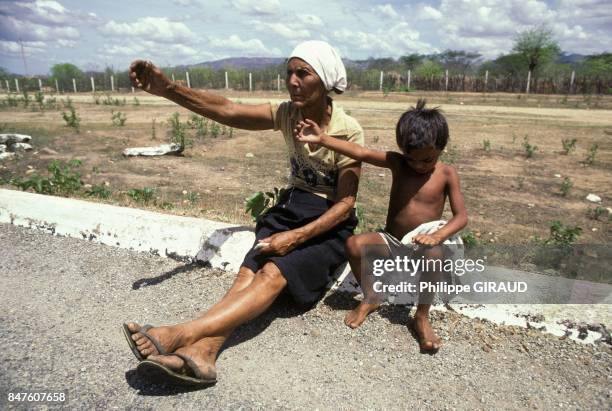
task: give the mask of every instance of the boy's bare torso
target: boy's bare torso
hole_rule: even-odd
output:
[[[423,223],[441,219],[447,194],[448,172],[450,167],[438,161],[432,172],[425,174],[418,174],[407,165],[402,156],[398,153],[394,159],[392,168],[393,178],[385,230],[399,239]]]

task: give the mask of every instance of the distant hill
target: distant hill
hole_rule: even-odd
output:
[[[586,57],[585,55],[577,54],[573,53],[575,54],[561,54],[556,62],[560,63],[565,64],[570,64],[581,63]]]
[[[280,65],[284,63],[286,59],[282,58],[256,57],[232,57],[213,61],[210,61],[189,65],[189,67],[207,67],[216,70],[222,69],[226,67],[231,67],[237,69],[259,70],[267,67]],[[367,61],[355,61],[348,59],[344,59],[343,61],[346,67],[352,67],[363,68],[367,67]],[[178,66],[177,69],[182,69],[186,66]]]

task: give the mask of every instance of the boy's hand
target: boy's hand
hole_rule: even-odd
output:
[[[293,130],[294,138],[298,141],[302,143],[316,144],[320,144],[322,139],[323,134],[320,128],[317,123],[309,119],[305,119],[304,121],[300,121]]]
[[[432,246],[438,245],[443,242],[443,238],[435,234],[419,234],[412,238],[413,243],[425,245]]]

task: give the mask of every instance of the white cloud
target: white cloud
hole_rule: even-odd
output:
[[[285,39],[290,40],[295,40],[309,38],[311,35],[309,31],[301,27],[301,25],[297,25],[289,26],[283,23],[271,23],[263,22],[255,20],[252,23],[256,30],[262,32],[269,31]]]
[[[214,37],[210,38],[208,45],[216,49],[235,53],[234,56],[281,56],[282,54],[278,48],[274,48],[270,49],[265,46],[261,40],[255,38],[247,40],[243,40],[237,35],[231,35],[227,38],[216,38]]]
[[[10,41],[0,40],[0,54],[13,57],[21,57],[21,46],[18,42]],[[24,54],[28,56],[39,53],[44,53],[46,46],[44,42],[23,42],[23,46]]]
[[[196,36],[183,22],[174,22],[165,17],[143,17],[131,23],[122,23],[112,20],[99,27],[99,31],[108,35],[120,37],[127,37],[126,40],[135,41],[146,39],[153,40],[163,43],[174,43],[178,41],[184,41],[193,40]]]
[[[376,6],[373,10],[383,16],[389,18],[395,19],[400,17],[391,4],[386,4],[384,5],[380,5]]]
[[[280,11],[280,4],[279,0],[234,0],[232,3],[237,10],[250,14],[259,15],[277,15]]]
[[[432,7],[428,6],[424,6],[419,12],[419,14],[420,18],[428,20],[438,20],[442,18],[443,17],[442,13],[438,10]]]
[[[319,17],[315,15],[305,14],[299,14],[296,16],[303,25],[307,27],[320,27],[324,26],[324,25],[323,21]]]

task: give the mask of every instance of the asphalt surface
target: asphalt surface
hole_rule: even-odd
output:
[[[432,321],[446,343],[436,356],[421,354],[410,328],[406,308],[386,307],[370,317],[361,329],[349,330],[341,320],[356,303],[352,296],[330,295],[313,310],[302,312],[283,299],[260,318],[238,329],[221,354],[218,363],[219,380],[215,387],[195,391],[148,383],[135,372],[137,362],[126,343],[119,327],[128,320],[161,325],[190,319],[219,299],[232,282],[233,274],[158,257],[0,224],[0,409],[64,408],[71,409],[378,409],[499,409],[529,408],[612,409],[612,358],[609,346],[589,346],[535,331],[501,326],[451,313],[435,313]],[[8,400],[8,394],[18,392],[67,392],[67,403],[38,406]]]

